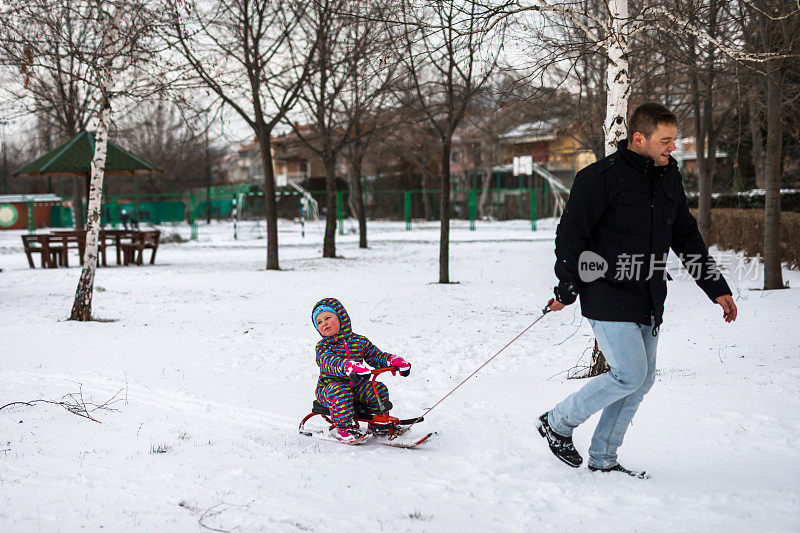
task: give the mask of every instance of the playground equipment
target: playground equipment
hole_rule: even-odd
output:
[[[546,169],[537,163],[532,166],[533,172],[545,179],[550,186],[552,195],[554,199],[553,212],[552,217],[559,217],[563,212],[566,202],[563,198],[569,194],[569,190],[562,182]]]
[[[316,222],[319,230],[319,209],[318,202],[313,198],[312,194],[294,181],[290,181],[287,183],[301,195],[300,202],[301,237],[305,237],[305,221],[308,215]]]

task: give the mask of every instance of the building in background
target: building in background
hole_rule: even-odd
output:
[[[67,222],[70,206],[64,205],[62,198],[54,194],[28,194],[26,195],[0,195],[0,230],[10,230],[31,228],[36,229],[46,227],[61,227],[71,224],[71,216]]]
[[[259,143],[255,140],[242,145],[234,152],[223,158],[223,166],[227,184],[233,185],[246,184],[263,184],[263,177],[262,164],[259,149]]]
[[[582,143],[570,125],[565,125],[557,120],[547,120],[521,124],[498,136],[502,151],[502,163],[507,164],[513,164],[515,158],[524,157],[530,157],[533,164],[541,165],[558,178],[565,186],[570,187],[574,179],[575,173],[584,167],[596,161],[596,157],[593,151],[586,147],[587,143]]]
[[[676,139],[677,150],[671,154],[677,161],[682,173],[692,181],[696,181],[698,174],[698,168],[696,140],[694,136]],[[720,173],[728,156],[727,152],[716,150],[716,160],[717,176]]]

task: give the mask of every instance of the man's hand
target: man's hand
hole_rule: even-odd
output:
[[[565,305],[558,301],[554,299],[549,305],[550,310],[553,311],[558,311],[562,310],[565,306]]]
[[[737,316],[737,308],[733,300],[731,295],[723,295],[716,298],[716,302],[723,308],[724,313],[723,318],[728,323],[735,321]]]

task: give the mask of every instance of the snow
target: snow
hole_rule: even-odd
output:
[[[52,404],[16,405],[0,410],[0,531],[208,531],[202,526],[229,531],[616,531],[800,531],[800,338],[798,289],[760,291],[762,272],[756,267],[734,285],[740,318],[730,326],[694,283],[678,276],[670,283],[656,385],[645,399],[620,451],[622,465],[647,469],[654,478],[643,480],[568,468],[553,457],[533,427],[534,418],[583,384],[565,377],[572,366],[589,355],[593,337],[576,304],[544,318],[430,414],[412,433],[436,430],[440,435],[416,451],[369,444],[354,448],[299,436],[296,425],[310,409],[317,376],[310,307],[322,297],[338,297],[349,311],[355,329],[383,349],[405,356],[414,365],[409,378],[386,377],[397,415],[413,416],[428,408],[537,318],[552,292],[554,220],[544,220],[533,233],[528,221],[479,222],[475,231],[456,221],[451,232],[451,285],[438,285],[438,224],[375,222],[369,224],[370,249],[360,250],[356,233],[337,237],[337,259],[321,259],[321,227],[311,222],[303,239],[298,223],[280,222],[281,271],[265,271],[264,223],[240,223],[236,241],[230,223],[199,225],[199,241],[162,244],[154,266],[99,268],[93,310],[100,322],[67,322],[80,269],[28,269],[17,231],[0,232],[0,300],[5,308],[1,322],[0,404],[82,393],[87,402],[112,404],[92,412],[99,424]],[[596,416],[575,431],[575,443],[585,457]],[[187,226],[162,226],[163,234],[191,235]],[[713,250],[724,265],[735,265],[740,256]],[[792,287],[800,287],[800,272],[783,272]]]

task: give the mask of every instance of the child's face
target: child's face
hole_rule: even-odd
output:
[[[324,311],[318,315],[316,321],[318,330],[324,337],[328,337],[334,335],[340,331],[340,322],[337,315],[328,311]]]

